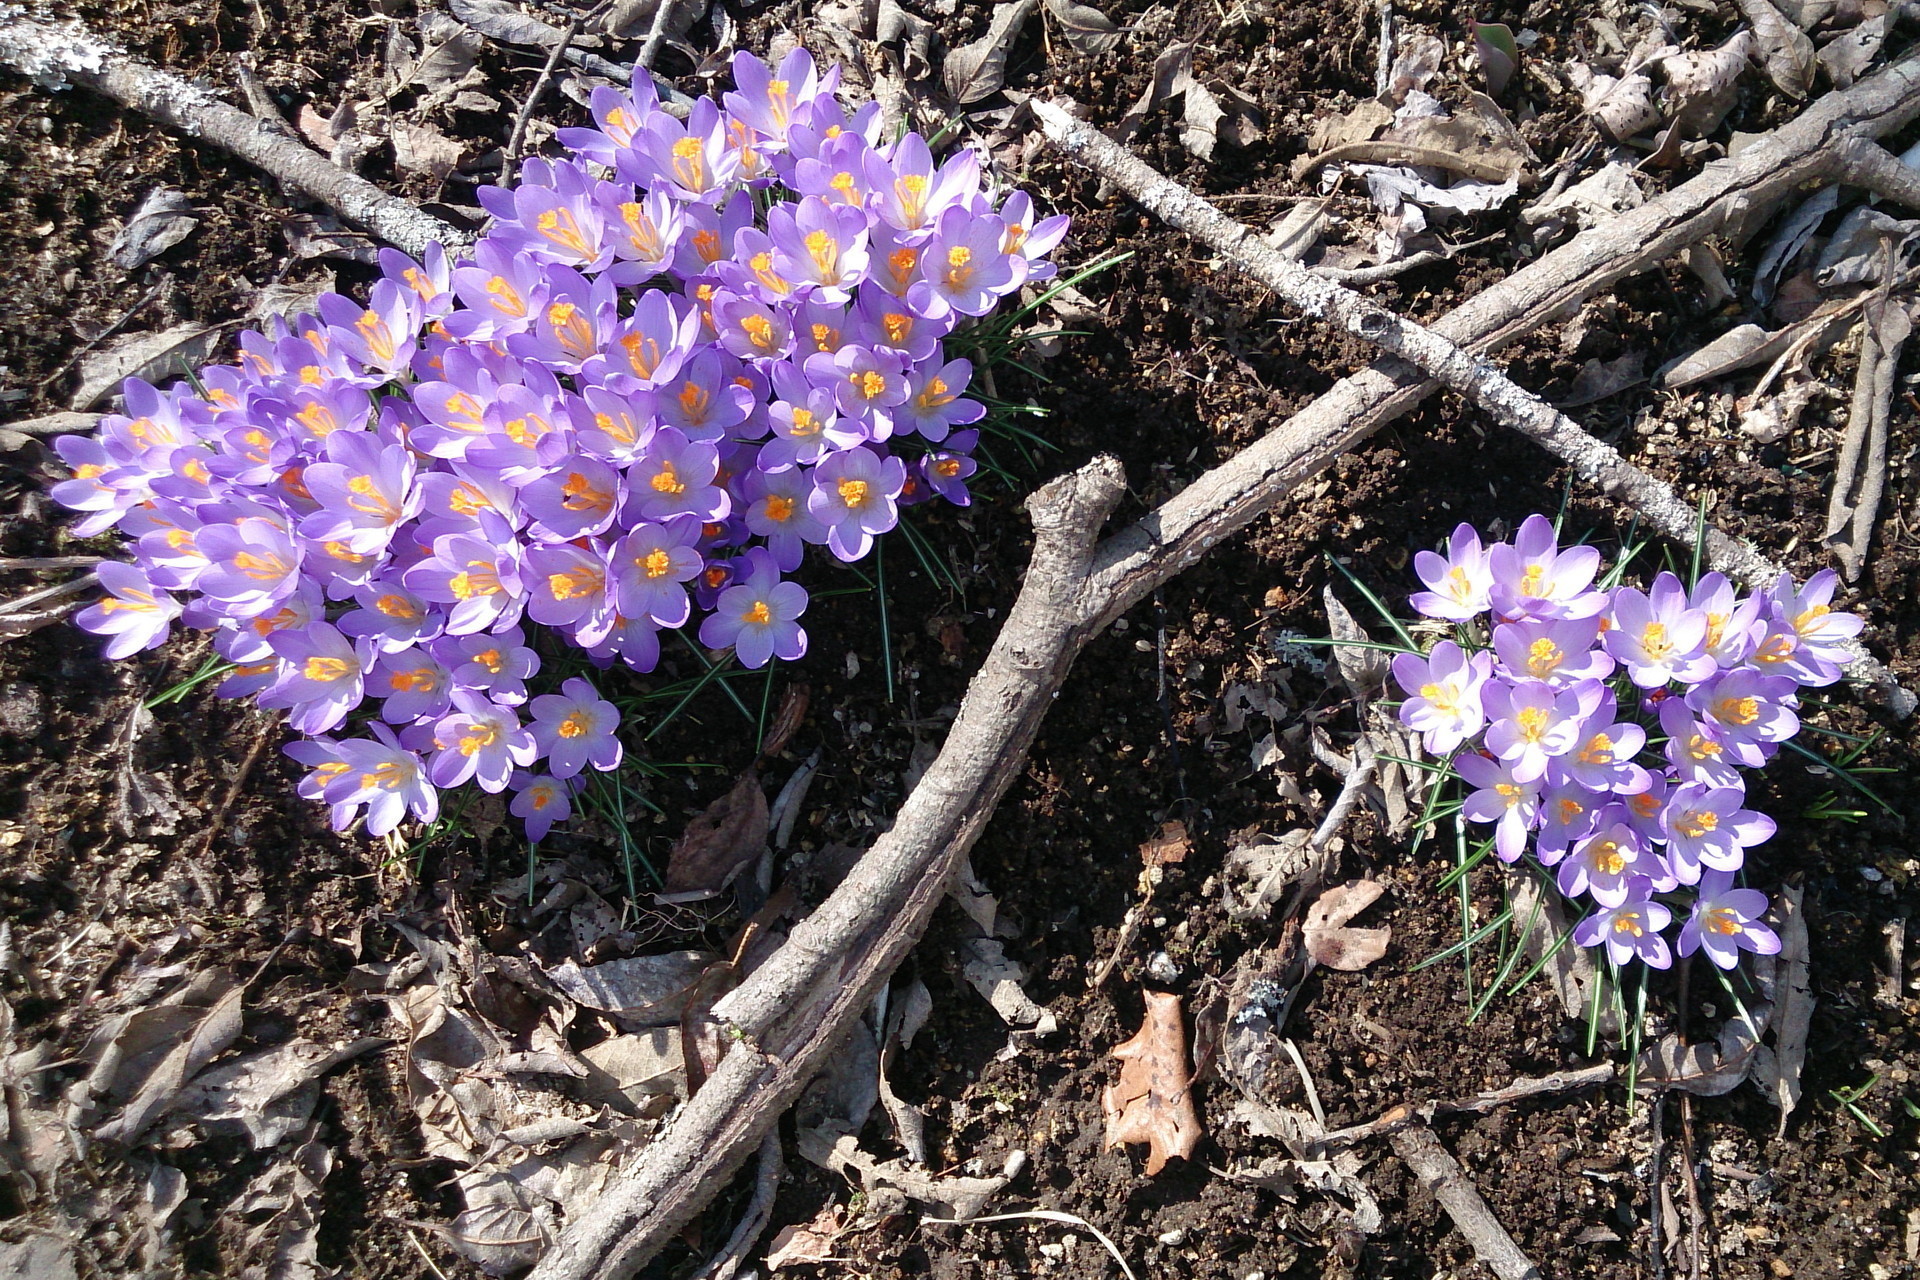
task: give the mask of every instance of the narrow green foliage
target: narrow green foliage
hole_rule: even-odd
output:
[[[142,703],[148,711],[183,700],[190,692],[209,681],[220,678],[236,669],[237,664],[225,660],[217,656],[209,656],[192,674]]]
[[[1881,1077],[1877,1072],[1860,1086],[1850,1090],[1829,1090],[1829,1096],[1848,1113],[1867,1132],[1876,1140],[1883,1140],[1888,1136],[1886,1131],[1869,1116],[1858,1104],[1879,1082]]]

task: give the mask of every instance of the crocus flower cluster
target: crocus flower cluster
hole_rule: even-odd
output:
[[[908,504],[935,496],[965,506],[982,403],[966,396],[974,368],[945,354],[944,339],[1031,281],[1049,278],[1065,218],[1037,218],[1026,193],[990,199],[973,151],[938,161],[917,133],[883,143],[874,104],[848,113],[836,98],[839,75],[796,50],[775,69],[741,53],[725,101],[700,100],[683,122],[662,109],[644,75],[632,93],[598,89],[590,104],[596,127],[561,131],[568,159],[528,161],[518,187],[480,192],[493,223],[466,258],[384,252],[366,305],[328,294],[311,313],[241,336],[239,363],[204,368],[191,390],[127,383],[125,412],[58,446],[74,477],[54,489],[86,537],[116,526],[130,539],[133,561],[102,566],[108,597],[79,616],[117,659],[162,643],[176,620],[213,632],[216,651],[238,666],[219,689],[280,710],[307,739],[288,750],[311,769],[301,787],[343,826],[363,812],[374,835],[437,813],[440,788],[507,789],[534,839],[567,814],[581,773],[619,764],[618,712],[583,679],[531,698],[525,681],[540,667],[526,627],[556,631],[602,665],[656,666],[661,632],[699,621],[698,639],[754,667],[804,654],[806,591],[788,579],[810,544],[857,561]]]
[[[1799,588],[1784,574],[1767,592],[1741,596],[1721,573],[1707,573],[1690,590],[1673,573],[1659,573],[1647,590],[1625,585],[1596,589],[1600,555],[1591,547],[1559,548],[1552,523],[1537,514],[1524,521],[1511,543],[1485,545],[1472,526],[1455,528],[1444,555],[1422,551],[1414,565],[1426,588],[1409,602],[1426,617],[1456,624],[1457,637],[1394,660],[1394,677],[1406,696],[1399,715],[1432,755],[1448,758],[1468,789],[1462,812],[1471,820],[1492,825],[1495,855],[1511,864],[1528,853],[1554,872],[1560,891],[1592,908],[1573,933],[1582,946],[1603,946],[1615,964],[1670,965],[1671,902],[1689,906],[1677,939],[1680,955],[1701,951],[1720,968],[1732,968],[1741,950],[1773,955],[1781,944],[1764,923],[1765,895],[1735,885],[1747,849],[1773,836],[1776,823],[1746,805],[1740,770],[1760,767],[1798,730],[1796,690],[1835,682],[1861,618],[1830,608],[1837,577],[1825,570]]]

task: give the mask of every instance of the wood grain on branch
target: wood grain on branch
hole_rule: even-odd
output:
[[[1021,765],[1044,711],[1086,640],[1384,424],[1417,404],[1438,385],[1401,361],[1387,359],[1344,380],[1257,443],[1097,547],[1082,547],[1118,495],[1118,466],[1104,459],[1036,494],[1036,563],[940,754],[884,835],[836,891],[718,1010],[739,1032],[739,1044],[655,1143],[639,1152],[600,1201],[566,1228],[532,1280],[625,1280],[705,1205],[751,1154],[923,931],[950,878]],[[1838,153],[1856,140],[1880,137],[1920,115],[1920,58],[1823,98],[1788,126],[1650,203],[1583,234],[1435,322],[1434,333],[1475,350],[1494,350],[1576,308],[1583,299],[1701,239],[1746,224],[1790,190],[1837,173]]]
[[[141,61],[88,32],[76,19],[56,25],[0,8],[0,62],[51,88],[78,83],[187,136],[219,146],[418,259],[435,240],[453,251],[467,246],[473,237],[334,164],[329,159],[193,83]]]

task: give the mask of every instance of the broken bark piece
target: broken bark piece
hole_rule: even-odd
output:
[[[1157,1175],[1171,1158],[1190,1159],[1203,1134],[1193,1105],[1180,998],[1175,994],[1146,991],[1146,1007],[1140,1031],[1111,1052],[1123,1065],[1120,1080],[1102,1093],[1106,1119],[1105,1147],[1144,1143],[1150,1146],[1146,1174]]]

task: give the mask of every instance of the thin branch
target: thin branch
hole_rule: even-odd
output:
[[[1029,103],[1050,142],[1075,161],[1130,196],[1169,225],[1197,238],[1238,270],[1270,288],[1305,314],[1333,322],[1474,402],[1498,422],[1537,442],[1569,463],[1577,475],[1637,511],[1650,527],[1683,546],[1698,533],[1698,513],[1663,481],[1644,472],[1547,403],[1511,381],[1489,361],[1471,355],[1438,331],[1414,323],[1278,253],[1251,229],[1220,212],[1192,191],[1160,174],[1117,143],[1070,114],[1071,99]],[[1749,546],[1709,526],[1704,537],[1707,563],[1755,591],[1771,587],[1785,570]],[[1914,695],[1899,689],[1890,671],[1855,642],[1851,644],[1848,674],[1874,688],[1904,695],[1889,702],[1913,710]]]
[[[453,250],[470,244],[472,236],[332,164],[328,159],[188,81],[136,59],[72,20],[60,25],[35,20],[13,12],[0,17],[0,62],[52,89],[77,83],[186,135],[221,147],[417,258],[435,240]]]
[[[525,142],[526,131],[535,108],[545,94],[559,62],[570,47],[582,20],[575,15],[562,27],[544,65],[516,115],[503,156],[498,184],[503,187],[510,186]]]
[[[635,60],[636,70],[643,68],[651,73],[660,51],[668,36],[673,19],[679,7],[679,0],[657,0],[650,27]]]
[[[1572,1092],[1610,1082],[1615,1073],[1611,1062],[1590,1067],[1541,1077],[1516,1079],[1509,1085],[1465,1098],[1396,1105],[1369,1122],[1329,1132],[1313,1143],[1315,1154],[1341,1148],[1376,1137],[1386,1136],[1417,1125],[1430,1123],[1435,1115],[1446,1113],[1482,1114],[1503,1106],[1540,1097]]]
[[[1415,1175],[1424,1189],[1436,1198],[1479,1257],[1501,1280],[1540,1280],[1541,1274],[1504,1228],[1469,1177],[1429,1128],[1421,1127],[1398,1132],[1391,1139],[1396,1153]]]

